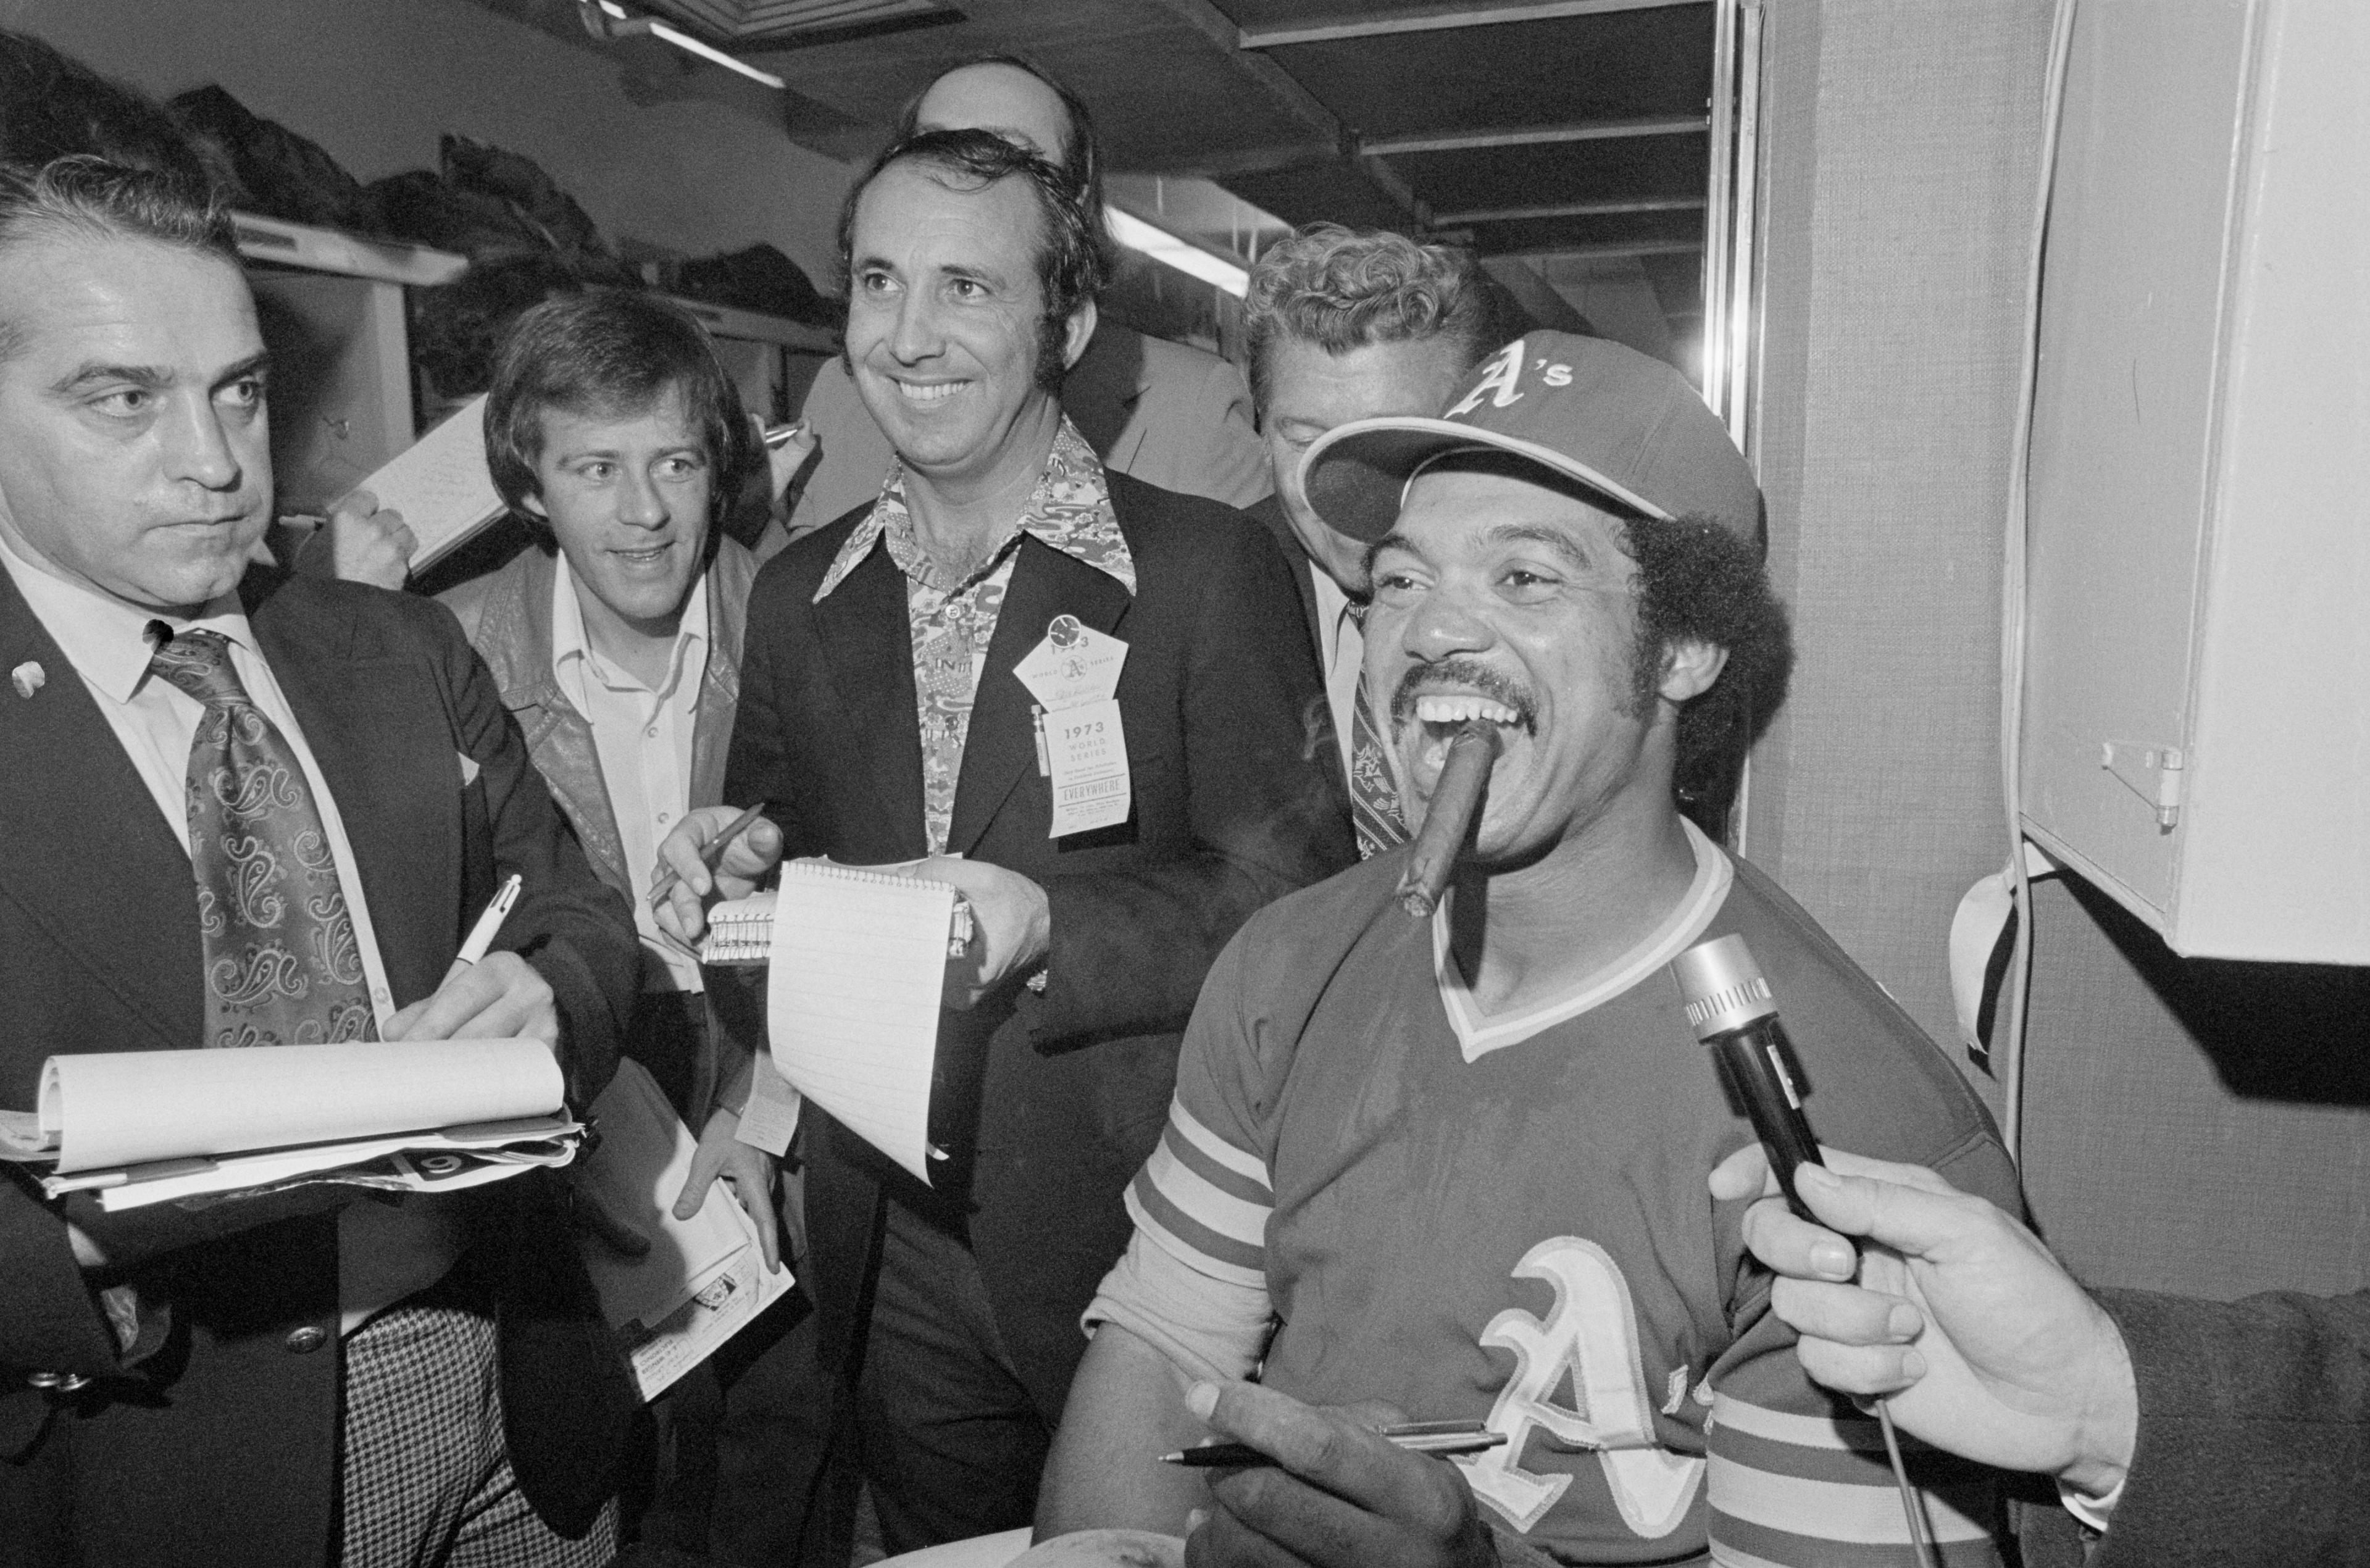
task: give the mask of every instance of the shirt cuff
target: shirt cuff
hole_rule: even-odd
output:
[[[2108,1493],[2098,1497],[2087,1493],[2061,1480],[2056,1484],[2061,1504],[2077,1521],[2092,1532],[2103,1535],[2110,1528],[2110,1516],[2119,1502],[2127,1482],[2121,1481]]]
[[[1106,1321],[1125,1329],[1161,1354],[1188,1380],[1223,1381],[1248,1378],[1260,1364],[1275,1322],[1266,1290],[1221,1281],[1194,1269],[1148,1239],[1139,1228],[1119,1262],[1108,1273],[1080,1320],[1088,1336]]]

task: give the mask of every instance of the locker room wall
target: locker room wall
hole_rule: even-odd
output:
[[[1772,576],[1794,610],[1799,657],[1790,699],[1754,759],[1747,847],[1958,1059],[1945,960],[1949,919],[1962,892],[2008,860],[1997,744],[2000,560],[2049,22],[2047,0],[1975,0],[1942,11],[1878,0],[1824,0],[1766,6],[1766,296],[1756,451],[1770,516]]]
[[[1943,12],[1873,0],[1767,6],[1766,306],[1757,447],[1772,521],[1772,571],[1795,609],[1801,652],[1791,701],[1754,760],[1748,847],[1958,1058],[1944,958],[1949,918],[1963,889],[2007,859],[1997,746],[2000,561],[2051,7],[2044,0],[1978,0]],[[2370,1280],[2370,970],[2183,960],[2103,895],[2068,878],[2038,884],[2024,1112],[2023,1174],[2036,1219],[2076,1270],[2093,1282],[2226,1298],[2267,1288],[2355,1290]],[[1970,1073],[1996,1111],[1999,1085]]]

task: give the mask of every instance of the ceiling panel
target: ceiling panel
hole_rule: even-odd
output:
[[[1375,13],[1419,11],[1443,4],[1443,0],[1215,0],[1216,6],[1243,28],[1253,29],[1336,21],[1350,17],[1371,17]],[[1558,4],[1560,0],[1467,0],[1465,6],[1447,5],[1446,9],[1465,9],[1484,2],[1491,11],[1535,8]],[[1627,0],[1628,5],[1651,6],[1664,0]]]
[[[869,36],[906,27],[938,25],[961,17],[945,0],[642,0],[649,7],[689,25],[712,41],[734,49],[838,37]]]
[[[1539,254],[1622,246],[1702,245],[1705,220],[1700,213],[1566,217],[1470,225],[1474,248],[1479,255]]]
[[[1437,213],[1487,208],[1524,207],[1580,202],[1704,198],[1708,176],[1708,140],[1705,135],[1659,136],[1435,153],[1392,155],[1389,165]]]
[[[1128,0],[956,0],[964,20],[926,29],[802,48],[743,52],[753,63],[784,77],[792,90],[872,128],[868,143],[874,147],[905,102],[945,68],[981,53],[1017,52],[1027,56],[1077,90],[1089,106],[1112,168],[1156,169],[1245,156],[1292,144],[1319,150],[1326,144],[1306,118],[1252,80],[1230,52],[1165,6]]]
[[[1713,8],[1706,3],[1558,19],[1387,35],[1273,49],[1264,52],[1353,130],[1369,137],[1489,126],[1539,125],[1703,111],[1710,89]]]
[[[1174,176],[1205,173],[1244,202],[1283,219],[1414,230],[1418,205],[1434,217],[1555,206],[1702,199],[1707,178],[1707,133],[1605,134],[1629,121],[1701,121],[1710,87],[1713,9],[1703,0],[1529,21],[1445,27],[1242,52],[1235,29],[1374,17],[1414,0],[632,0],[743,33],[735,52],[788,83],[777,113],[802,144],[855,162],[877,151],[902,106],[946,67],[985,52],[1020,52],[1076,88],[1093,110],[1112,171],[1172,177],[1129,202],[1214,248],[1236,248],[1264,225],[1227,216],[1222,232],[1196,218],[1197,205],[1165,211]],[[1691,330],[1700,287],[1703,211],[1688,209],[1434,223],[1490,255],[1539,257],[1547,287],[1559,286],[1550,259],[1561,253],[1582,267],[1629,246],[1674,329]],[[861,18],[870,25],[953,14],[942,26],[765,47],[746,36],[751,28],[794,18],[812,24]],[[568,0],[477,0],[591,48]],[[1494,145],[1359,157],[1358,141],[1490,133]],[[1561,133],[1560,141],[1495,142],[1507,133]]]
[[[1221,183],[1243,199],[1294,224],[1328,220],[1363,227],[1385,227],[1405,230],[1412,225],[1409,215],[1351,167],[1338,162],[1229,177]]]

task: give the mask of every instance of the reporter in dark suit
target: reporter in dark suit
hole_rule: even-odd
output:
[[[1746,1212],[1744,1240],[1777,1274],[1770,1306],[1801,1334],[1797,1352],[1812,1378],[1843,1392],[1886,1396],[1899,1427],[1937,1447],[1991,1465],[2054,1476],[2066,1510],[2027,1510],[2024,1560],[2049,1568],[2165,1568],[2370,1562],[2370,1290],[2329,1298],[2279,1291],[2225,1304],[2131,1290],[2085,1290],[2017,1219],[1927,1170],[1827,1150],[1831,1173],[1805,1166],[1796,1178],[1802,1200],[1831,1230],[1793,1216],[1773,1194]],[[1711,1174],[1713,1194],[1731,1200],[1776,1191],[1758,1145],[1738,1152]],[[1880,1242],[1858,1257],[1846,1236]],[[2074,1519],[2093,1540],[2077,1545]]]
[[[0,658],[10,676],[0,741],[0,987],[12,1014],[0,1041],[0,1106],[29,1110],[48,1055],[354,1037],[536,1036],[552,1043],[580,1104],[606,1080],[633,991],[635,937],[622,900],[597,882],[555,812],[485,671],[442,607],[347,583],[269,581],[247,567],[271,512],[262,346],[227,223],[160,177],[72,158],[36,175],[0,170]],[[606,1562],[616,1447],[634,1400],[542,1177],[519,1178],[475,1202],[356,1202],[351,1187],[106,1216],[86,1194],[50,1205],[19,1167],[5,1168],[0,1196],[0,1564],[317,1564],[469,1560],[555,1565]],[[525,890],[493,953],[447,978],[460,940],[503,875],[516,871]],[[215,766],[273,783],[270,805],[210,801],[193,782]]]
[[[1057,171],[992,133],[926,133],[891,148],[857,186],[841,229],[851,277],[849,353],[859,389],[901,454],[901,476],[878,504],[846,515],[769,561],[754,588],[726,801],[765,803],[769,820],[735,842],[714,880],[695,856],[731,812],[695,813],[662,850],[689,880],[667,917],[694,931],[711,881],[742,893],[784,854],[878,863],[928,858],[920,872],[962,890],[980,924],[972,957],[949,969],[931,1112],[934,1140],[950,1152],[928,1189],[810,1107],[808,1214],[824,1355],[850,1388],[863,1462],[892,1551],[1026,1524],[1052,1426],[1084,1345],[1077,1317],[1130,1231],[1120,1194],[1161,1133],[1181,1032],[1211,959],[1252,910],[1352,859],[1347,824],[1301,721],[1319,687],[1288,573],[1266,538],[1240,513],[1108,473],[1060,411],[1053,393],[1093,328],[1099,264],[1087,217]],[[1053,788],[1037,766],[1031,693],[1014,672],[1062,618],[1127,645],[1116,688],[1133,790],[1125,822],[1053,838]]]

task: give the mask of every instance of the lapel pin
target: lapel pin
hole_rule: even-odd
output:
[[[11,672],[11,682],[20,698],[29,699],[46,684],[46,674],[40,663],[29,661],[18,665]]]

